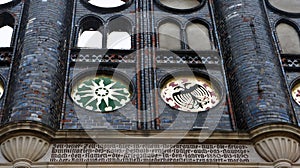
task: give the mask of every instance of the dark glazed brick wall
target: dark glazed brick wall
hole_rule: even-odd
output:
[[[154,26],[153,29],[157,29],[160,20],[172,17],[177,19],[183,28],[186,26],[190,19],[198,19],[207,22],[211,36],[213,36],[213,26],[208,3],[205,4],[201,9],[187,13],[171,13],[160,8],[154,2],[154,14],[153,23],[150,22],[148,17],[143,23],[138,23],[134,17],[143,14],[135,11],[138,10],[147,12],[148,9],[134,9],[138,8],[134,2],[125,10],[118,12],[103,13],[98,9],[93,10],[90,6],[85,5],[78,0],[76,4],[76,12],[74,18],[75,27],[73,29],[73,46],[76,46],[76,42],[78,37],[77,33],[79,26],[79,22],[81,18],[91,15],[99,17],[104,23],[105,26],[113,16],[122,15],[129,17],[133,24],[135,30],[139,29],[144,33],[142,28],[146,29],[147,26]],[[114,129],[119,129],[134,130],[138,129],[137,122],[137,109],[134,104],[137,102],[137,98],[136,98],[126,106],[113,112],[101,113],[90,112],[74,105],[69,96],[68,95],[66,102],[66,110],[62,122],[62,129],[91,129],[95,128]],[[158,100],[159,115],[157,117],[160,121],[159,129],[172,129],[182,130],[199,128],[204,127],[212,128],[211,125],[214,125],[216,120],[218,123],[218,130],[232,131],[230,117],[227,106],[227,103],[221,104],[216,108],[208,112],[196,113],[179,112],[179,111],[166,106],[158,94]],[[179,70],[178,64],[174,65],[169,64],[157,68],[157,81],[152,81],[153,75],[147,71],[145,71],[142,77],[145,87],[143,94],[148,94],[146,100],[142,100],[145,105],[146,110],[141,110],[146,119],[147,126],[142,129],[157,129],[153,125],[153,117],[150,109],[155,106],[148,93],[152,91],[152,82],[157,84],[162,77],[168,72]],[[146,69],[153,65],[146,61],[154,57],[148,53],[143,53],[139,56],[144,58],[145,62],[141,62],[140,66]],[[136,75],[136,65],[129,65],[127,69],[121,70],[129,76],[133,76]],[[143,48],[143,45],[150,45],[152,41],[147,41],[145,34],[144,38],[136,40],[136,46]],[[212,71],[217,79],[223,79],[221,66]],[[77,75],[72,73],[75,69],[71,67],[69,76],[69,80],[71,80]],[[101,64],[101,68],[115,69],[105,64]],[[88,68],[82,68],[81,72],[88,71]],[[133,78],[133,83],[137,83],[136,78]],[[193,69],[200,70],[200,68],[195,66]],[[135,56],[138,56],[137,52],[134,52]],[[214,38],[212,38],[212,43],[214,43]],[[170,125],[176,125],[171,128]],[[145,5],[148,2],[144,1]],[[141,52],[145,52],[143,49]]]
[[[71,99],[69,92],[66,98],[66,108],[63,116],[61,122],[61,129],[107,129],[130,130],[137,130],[136,115],[135,98],[124,107],[115,111],[102,113],[89,111],[76,105]],[[95,8],[91,5],[84,5],[81,0],[76,0],[76,7],[74,15],[74,27],[72,27],[73,34],[71,43],[73,44],[71,46],[76,48],[77,41],[79,29],[80,19],[87,16],[94,16],[100,18],[104,23],[102,24],[107,25],[110,19],[117,15],[120,16],[122,15],[128,17],[132,23],[134,29],[135,25],[135,1],[127,8],[122,11],[115,12],[111,12],[103,13],[100,8]],[[91,71],[94,64],[86,67],[82,67],[75,64],[75,66],[71,65],[68,80],[70,85],[71,80],[75,78],[77,74],[74,73],[74,71],[81,72]],[[121,71],[130,77],[135,76],[135,65],[130,65],[128,69],[121,69]],[[99,64],[100,69],[112,70],[116,69],[120,71],[120,69],[110,66],[107,64]],[[134,83],[136,79],[132,79]]]
[[[266,11],[267,9],[268,16],[270,23],[271,28],[274,34],[274,43],[277,44],[278,48],[278,53],[280,53],[281,48],[280,50],[280,45],[277,36],[276,29],[276,25],[277,25],[279,21],[284,21],[295,26],[295,30],[298,31],[300,38],[300,17],[296,17],[293,15],[287,13],[276,11],[274,10],[276,9],[272,9],[270,5],[266,5]],[[294,61],[295,62],[287,60],[288,64],[292,66],[294,68],[289,68],[285,69],[285,74],[289,88],[290,90],[291,88],[292,82],[297,81],[295,80],[299,81],[300,74],[300,70],[298,66],[298,62],[295,58]],[[291,97],[291,101],[295,112],[296,119],[298,123],[299,127],[300,125],[300,105],[297,104]],[[293,54],[294,53],[289,54],[292,56]],[[297,59],[297,57],[299,56],[295,55]],[[277,55],[279,55],[280,58],[280,54]]]
[[[4,81],[6,87],[8,84],[8,79],[10,68],[9,68],[11,61],[13,53],[14,47],[16,46],[13,46],[14,42],[15,39],[12,39],[13,42],[12,47],[8,48],[2,48],[0,52],[0,64],[1,62],[0,69],[0,74]],[[18,24],[20,19],[21,19],[22,13],[22,8],[24,3],[20,2],[17,2],[15,5],[14,3],[8,6],[4,5],[0,6],[0,14],[4,13],[5,12],[9,13],[13,16],[14,16],[15,21],[14,32],[14,37],[15,37],[20,25]],[[0,125],[2,122],[2,118],[4,114],[4,105],[5,95],[4,95],[3,95],[1,99],[0,100]],[[4,93],[5,94],[7,92],[5,89]]]
[[[291,110],[285,84],[278,57],[275,54],[275,49],[272,44],[270,31],[266,16],[263,10],[263,5],[261,0],[238,0],[234,1],[222,0],[215,0],[215,10],[218,16],[218,28],[222,39],[224,52],[226,57],[225,61],[226,65],[228,78],[230,85],[231,93],[234,104],[234,108],[239,127],[245,129],[268,123],[283,122],[290,123],[290,118],[289,114]]]
[[[6,105],[8,107],[4,122],[23,121],[35,121],[43,123],[53,128],[57,128],[60,114],[61,111],[65,72],[64,71],[67,55],[63,48],[64,44],[67,39],[68,30],[68,26],[67,11],[73,11],[68,8],[73,2],[69,0],[33,0],[24,2],[29,6],[24,13],[26,13],[25,32],[23,31],[23,45],[19,47],[18,55],[15,57],[10,84],[9,96]]]

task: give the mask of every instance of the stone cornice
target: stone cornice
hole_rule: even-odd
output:
[[[300,142],[300,128],[296,126],[285,124],[267,124],[269,125],[264,125],[251,130],[250,132],[249,130],[249,135],[252,140],[256,142],[267,137],[279,136],[283,136],[292,138]]]
[[[27,121],[25,122],[11,123],[3,125],[0,128],[0,142],[2,142],[9,138],[21,135],[30,135],[43,138],[43,139],[50,140],[55,136],[55,130],[52,129],[46,126],[39,123]]]
[[[274,124],[264,125],[247,132],[225,132],[217,131],[213,132],[206,130],[178,131],[173,130],[157,131],[153,130],[149,131],[141,130],[130,131],[122,130],[60,130],[56,131],[44,125],[33,122],[24,122],[20,123],[14,123],[3,125],[0,129],[0,142],[11,137],[21,135],[32,135],[53,141],[54,142],[94,142],[94,140],[101,139],[102,142],[110,142],[115,141],[130,142],[135,141],[146,142],[148,141],[154,143],[164,141],[164,142],[177,140],[181,143],[197,143],[201,142],[210,143],[237,143],[250,144],[258,141],[264,138],[274,136],[284,136],[292,138],[299,141],[300,133],[299,127],[285,124]]]
[[[215,132],[211,133],[209,132],[191,131],[187,132],[181,131],[128,131],[104,130],[86,131],[82,130],[61,130],[56,132],[55,139],[54,137],[53,141],[58,142],[90,142],[94,140],[101,139],[101,142],[110,142],[115,141],[130,142],[134,141],[138,142],[142,142],[144,143],[148,141],[152,143],[158,143],[172,141],[177,140],[183,143],[197,143],[201,142],[210,143],[238,143],[244,141],[244,143],[251,143],[250,141],[249,134],[245,132],[242,133],[238,132]]]

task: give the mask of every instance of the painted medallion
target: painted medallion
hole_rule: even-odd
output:
[[[209,81],[203,78],[181,77],[177,77],[179,78],[174,78],[168,81],[164,85],[161,90],[161,96],[166,103],[170,106],[174,108],[182,111],[193,112],[197,112],[206,111],[213,107],[217,105],[219,101],[219,96],[217,92],[213,88]]]
[[[295,85],[292,90],[292,96],[295,101],[299,106],[300,104],[300,83],[299,83]]]
[[[99,112],[103,112],[112,111],[120,108],[130,101],[131,94],[127,85],[120,80],[115,79],[104,75],[100,75],[95,77],[85,78],[79,82],[75,84],[72,90],[71,95],[75,103],[84,108],[90,110]]]

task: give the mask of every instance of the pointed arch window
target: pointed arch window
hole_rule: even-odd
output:
[[[7,13],[3,13],[1,14],[0,15],[0,47],[11,47],[11,45],[13,37],[13,31],[15,19],[14,18],[11,14]]]
[[[210,50],[212,49],[210,37],[208,28],[204,25],[200,23],[189,23],[186,29],[187,38],[187,42],[189,47],[189,49],[196,50]]]
[[[114,19],[109,22],[107,36],[107,48],[110,49],[131,49],[132,47],[131,41],[132,27],[131,23],[126,19],[122,17],[120,17],[115,19]]]
[[[98,48],[98,49],[103,47],[103,26],[102,22],[98,19],[93,17],[87,17],[82,21],[80,25],[80,29],[78,39],[77,46],[83,48]]]
[[[162,23],[159,27],[159,45],[161,49],[163,49],[176,50],[181,49],[181,33],[180,28],[178,25],[178,24],[171,22],[164,22],[166,23]]]
[[[300,42],[299,35],[295,28],[291,25],[286,23],[281,23],[276,26],[276,30],[279,42],[281,49],[281,53],[284,54],[300,54]]]

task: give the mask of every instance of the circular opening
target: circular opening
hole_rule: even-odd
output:
[[[156,1],[158,4],[159,5],[166,8],[167,9],[171,10],[184,11],[193,11],[194,9],[198,9],[204,4],[204,0],[156,0]]]
[[[74,102],[79,106],[88,110],[99,112],[107,112],[116,110],[124,106],[131,100],[132,94],[132,87],[131,83],[119,74],[114,73],[113,75],[105,73],[98,73],[95,75],[87,75],[80,77],[75,81],[72,82],[71,93],[71,97]]]
[[[292,96],[295,101],[299,106],[300,104],[300,82],[297,82],[292,88]]]
[[[300,1],[298,0],[270,0],[268,1],[271,6],[276,9],[280,11],[289,13],[294,14],[299,14],[300,12]]]
[[[102,13],[113,12],[117,12],[123,10],[129,6],[132,2],[132,0],[82,0],[80,1],[87,5],[87,7],[91,7],[90,10],[97,10],[97,11]]]
[[[187,76],[183,74],[181,75],[177,75],[176,77],[172,76],[168,76],[162,83],[161,87],[161,91],[160,93],[163,100],[171,107],[177,109],[181,111],[192,112],[199,112],[206,111],[216,106],[220,102],[221,98],[220,93],[216,86],[210,81],[206,78],[202,76],[194,75],[196,76]]]
[[[89,3],[93,5],[98,7],[109,8],[117,7],[125,4],[126,1],[124,0],[88,0],[88,4]]]

